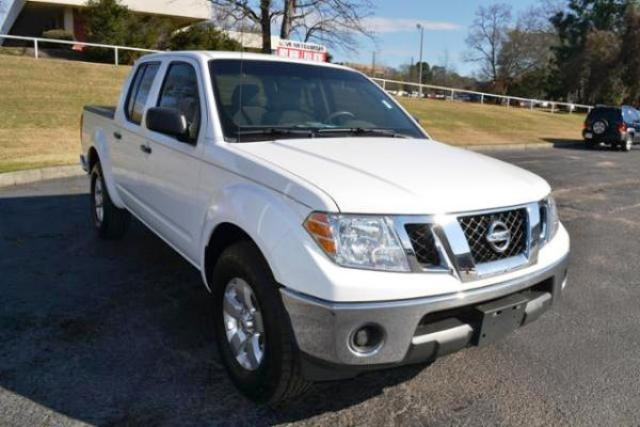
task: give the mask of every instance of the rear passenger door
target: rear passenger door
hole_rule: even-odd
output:
[[[145,144],[144,129],[142,122],[154,81],[160,66],[160,62],[147,62],[139,65],[129,86],[128,93],[115,121],[120,124],[109,137],[111,142],[112,167],[118,191],[126,205],[139,216],[142,211],[142,196],[145,190],[144,177],[144,169],[148,155],[142,151],[141,146]]]
[[[185,115],[189,131],[188,137],[179,139],[175,137],[148,130],[148,144],[150,153],[148,158],[147,179],[149,186],[144,196],[152,214],[152,226],[181,252],[193,261],[198,259],[198,249],[196,244],[202,222],[203,215],[196,196],[201,163],[198,154],[203,143],[206,115],[206,101],[203,95],[203,77],[197,62],[186,59],[169,61],[154,106],[176,109]]]

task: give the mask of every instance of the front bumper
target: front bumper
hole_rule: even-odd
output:
[[[518,278],[466,291],[409,300],[366,303],[334,303],[307,296],[285,288],[281,289],[282,298],[290,317],[293,330],[299,347],[306,357],[323,364],[358,367],[384,366],[433,360],[441,356],[477,343],[479,327],[470,314],[478,304],[501,299],[514,294],[526,298],[525,314],[519,327],[534,320],[551,305],[561,292],[567,276],[568,254],[559,261],[545,268]],[[355,331],[367,325],[373,325],[382,331],[382,344],[374,351],[363,353],[355,350],[352,344]]]

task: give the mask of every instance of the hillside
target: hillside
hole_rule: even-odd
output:
[[[116,104],[121,83],[129,71],[130,67],[51,60],[38,60],[24,57],[0,55],[0,172],[63,164],[73,164],[77,162],[79,153],[79,118],[84,104]],[[404,98],[400,101],[417,117],[432,136],[436,139],[456,145],[546,143],[552,140],[570,140],[580,138],[582,115],[554,114],[540,111],[444,101],[410,99]]]

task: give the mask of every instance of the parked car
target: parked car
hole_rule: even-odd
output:
[[[589,112],[583,126],[583,137],[588,148],[594,148],[603,143],[609,145],[613,148],[618,148],[628,152],[632,149],[633,144],[640,142],[640,112],[634,108],[627,106],[615,107],[617,106],[597,106]]]
[[[230,378],[241,392],[258,402],[277,403],[297,396],[313,382],[348,378],[371,370],[430,361],[469,346],[489,344],[537,318],[557,300],[567,282],[569,236],[560,222],[548,182],[527,171],[488,157],[433,141],[401,105],[360,72],[332,64],[305,62],[255,54],[224,52],[167,52],[141,57],[125,84],[117,107],[86,106],[82,116],[82,163],[90,178],[92,220],[98,235],[106,240],[123,237],[132,214],[199,270],[212,300],[211,308],[217,346]],[[529,344],[540,348],[544,339]]]

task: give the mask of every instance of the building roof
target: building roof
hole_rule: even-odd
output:
[[[159,15],[163,15],[201,20],[206,20],[211,19],[212,15],[211,3],[206,0],[121,0],[121,4],[128,7],[131,10],[135,12]],[[86,6],[86,0],[28,0],[28,2],[64,5],[78,7],[82,7]]]

